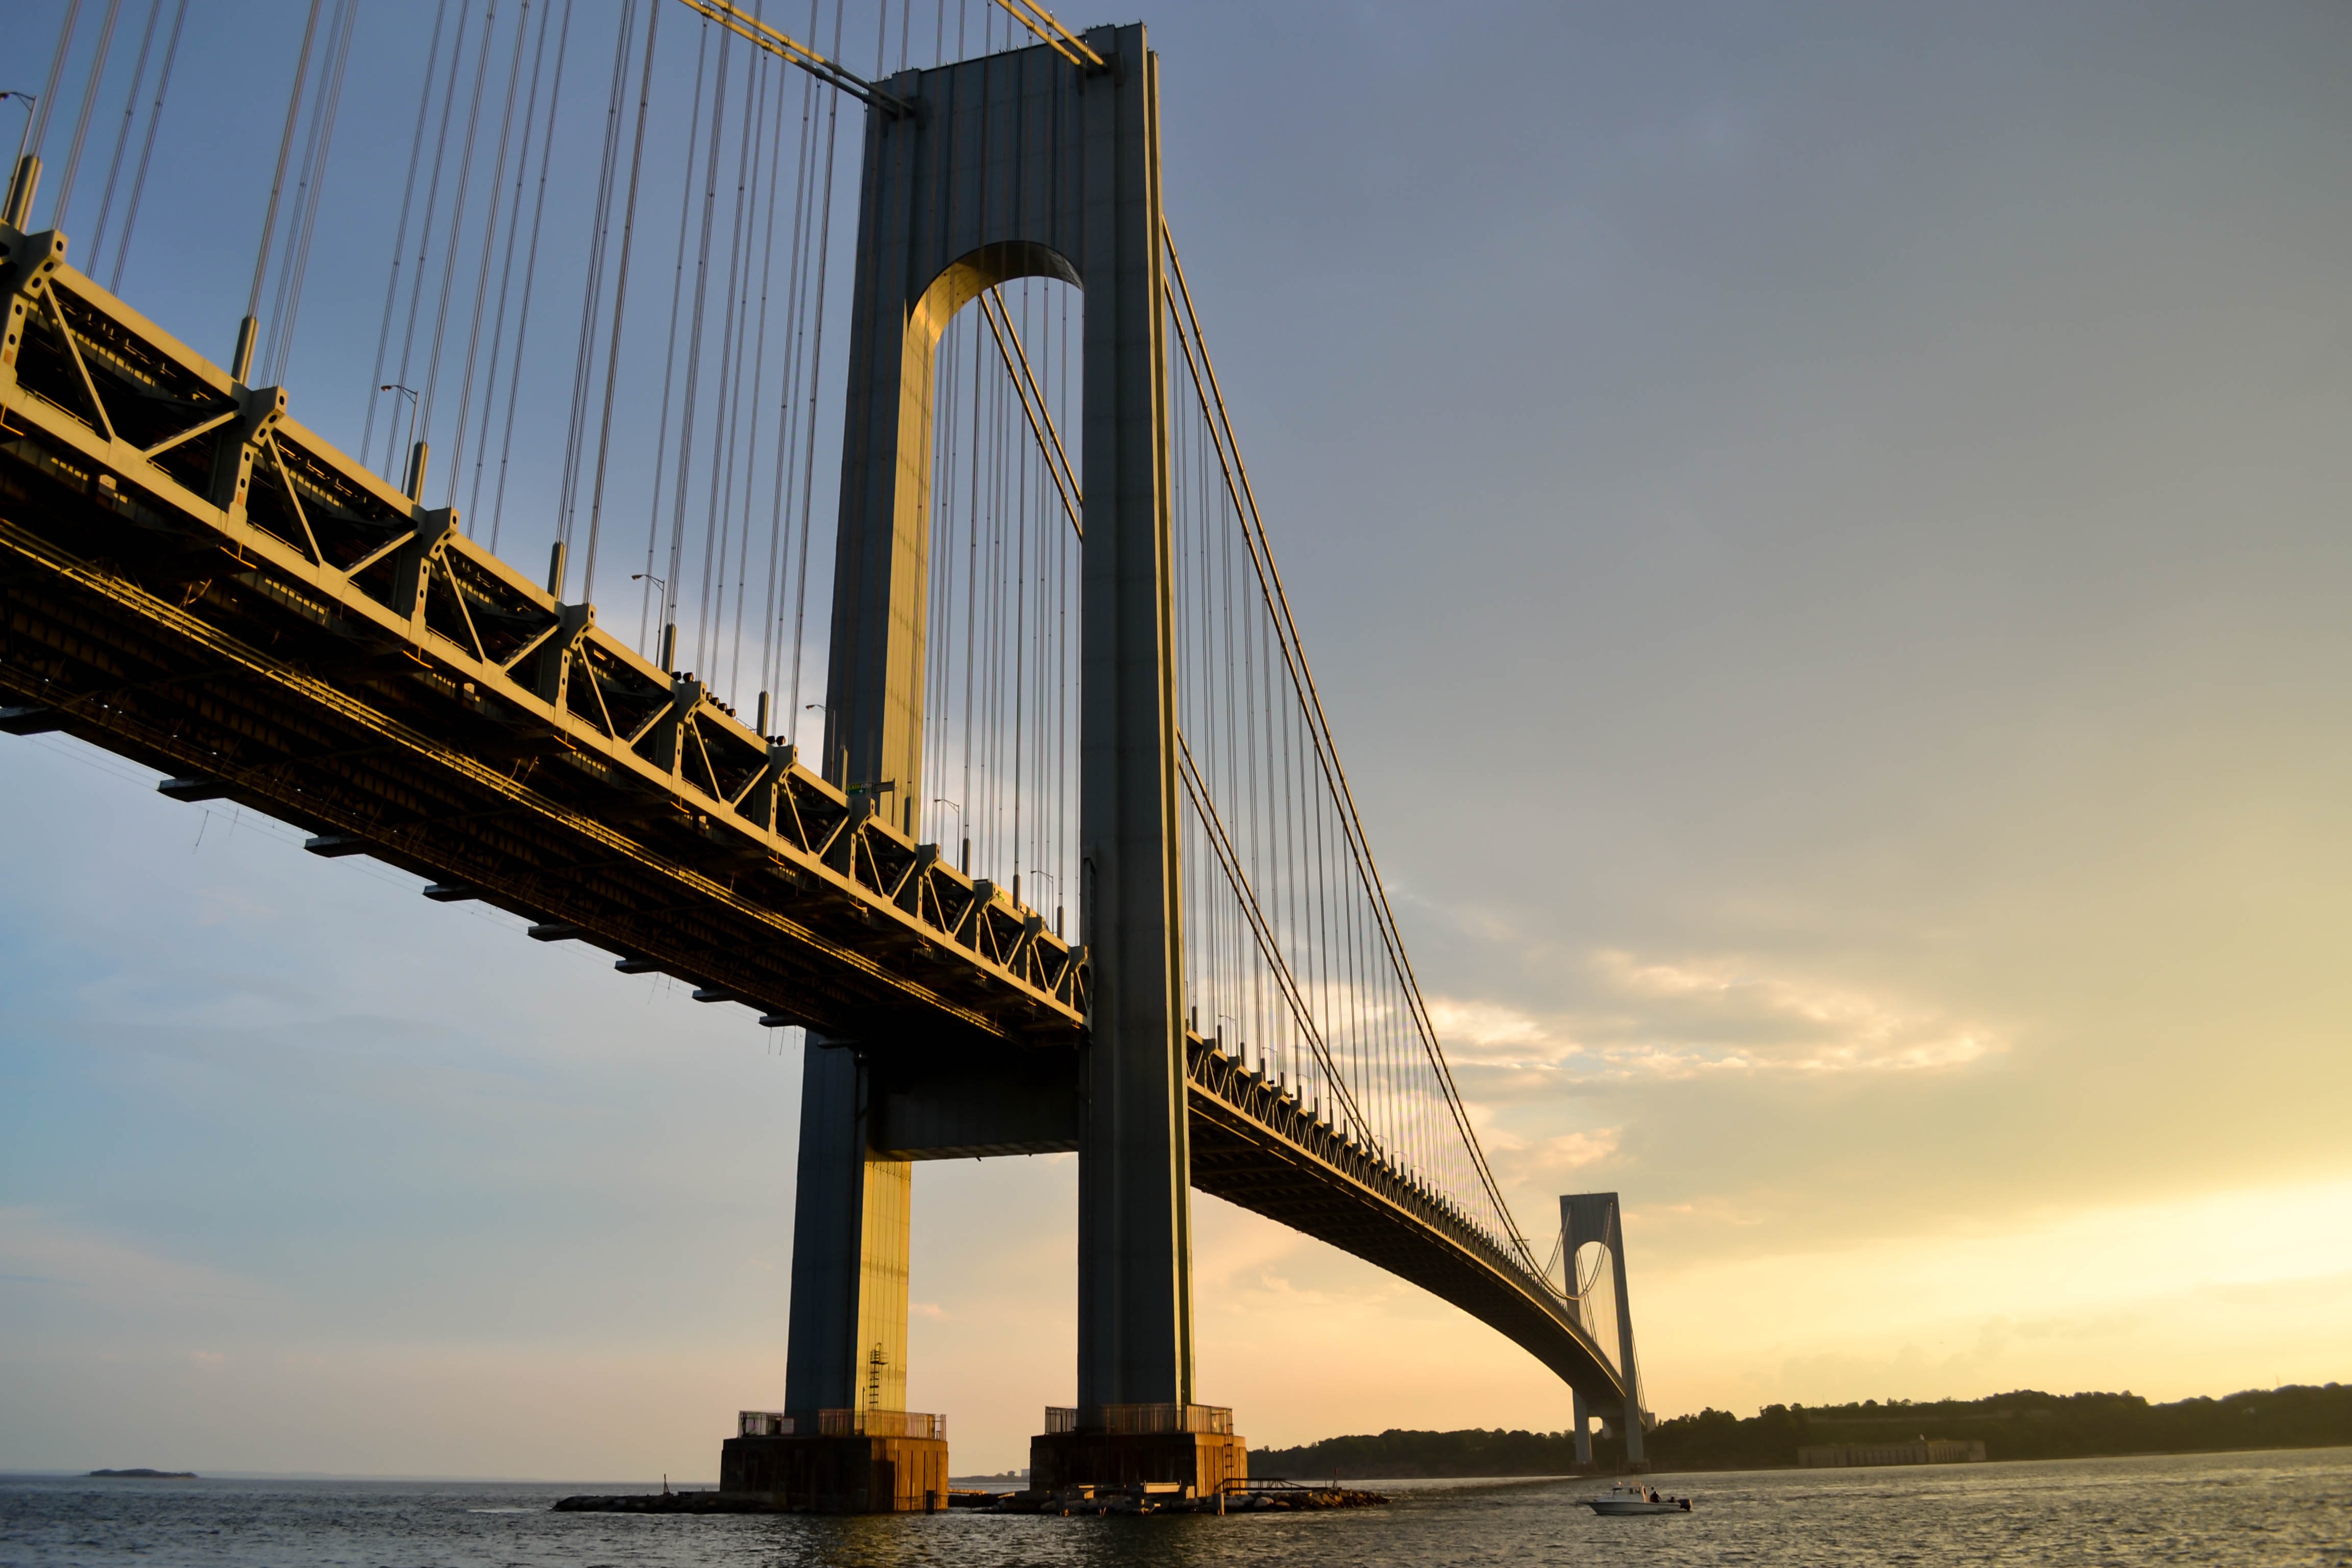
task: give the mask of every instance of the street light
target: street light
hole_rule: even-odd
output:
[[[964,819],[964,810],[961,803],[945,797],[934,797],[934,803],[946,805],[955,811],[959,819],[959,832],[961,849],[959,870],[969,876],[970,841]]]
[[[1062,935],[1064,908],[1060,901],[1059,879],[1056,875],[1045,872],[1040,868],[1031,868],[1030,874],[1033,878],[1052,881],[1055,884],[1057,895],[1054,930],[1057,938]]]
[[[27,118],[25,129],[20,137],[20,145],[17,159],[20,163],[27,150],[38,95],[11,89],[0,92],[0,100],[14,99],[25,103]]]
[[[656,586],[661,592],[662,615],[660,620],[662,627],[657,663],[663,670],[674,674],[676,630],[667,595],[667,584],[664,579],[648,572],[631,574],[630,581],[648,581]]]
[[[379,387],[379,391],[392,391],[406,395],[411,400],[411,418],[408,433],[410,450],[414,452],[415,432],[418,405],[418,395],[415,389],[395,384],[386,384]]]
[[[37,95],[13,90],[0,91],[0,100],[14,99],[25,104],[26,115],[25,129],[20,137],[19,152],[10,168],[5,184],[6,195],[11,198],[19,197],[18,182],[26,180],[27,172],[26,158],[30,134],[34,123]],[[33,194],[28,183],[21,194],[21,203],[11,200],[5,216],[13,224],[29,226]]]

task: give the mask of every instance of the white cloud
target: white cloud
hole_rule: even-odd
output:
[[[1758,973],[1754,965],[1732,958],[1688,963],[1644,962],[1623,952],[1603,952],[1594,961],[1598,974],[1637,1008],[1644,1004],[1664,1026],[1656,1041],[1633,1041],[1633,1049],[1603,1053],[1619,1061],[1647,1060],[1668,1070],[1737,1068],[1819,1071],[1918,1069],[1963,1065],[2006,1047],[1988,1028],[1960,1022],[1937,1011],[1811,979]]]
[[[1429,1014],[1450,1054],[1459,1052],[1465,1045],[1480,1049],[1546,1044],[1549,1038],[1542,1023],[1529,1014],[1487,1001],[1437,998],[1429,1003]]]
[[[1507,1190],[1518,1194],[1523,1221],[1527,1215],[1548,1215],[1549,1196],[1536,1197],[1534,1208],[1524,1206],[1531,1194],[1556,1194],[1573,1173],[1609,1163],[1620,1153],[1622,1130],[1614,1126],[1530,1139],[1496,1127],[1483,1125],[1478,1131],[1491,1168]],[[1549,1218],[1535,1227],[1539,1231],[1549,1229]]]
[[[1937,1070],[1964,1067],[2007,1050],[2006,1039],[1989,1025],[1955,1016],[1938,1007],[1832,981],[1770,972],[1753,961],[1730,956],[1669,961],[1604,949],[1586,966],[1591,984],[1582,1006],[1547,1018],[1486,999],[1437,998],[1429,1008],[1451,1059],[1470,1069],[1482,1098],[1511,1100],[1555,1093],[1575,1081],[1689,1077],[1709,1073],[1817,1074]]]
[[[1573,1171],[1605,1161],[1619,1152],[1620,1130],[1612,1127],[1588,1132],[1576,1132],[1552,1137],[1534,1150],[1522,1164],[1535,1172],[1543,1173]]]

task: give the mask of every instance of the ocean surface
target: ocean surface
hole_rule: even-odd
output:
[[[547,1511],[555,1497],[613,1486],[299,1480],[113,1481],[0,1477],[0,1564],[17,1565],[236,1564],[243,1568],[703,1568],[950,1564],[977,1568],[1181,1568],[1235,1565],[1671,1564],[2079,1564],[2352,1565],[2352,1448],[2311,1451],[1898,1468],[1660,1475],[1655,1485],[1696,1499],[1692,1514],[1608,1521],[1575,1505],[1591,1481],[1370,1482],[1396,1500],[1385,1510],[1288,1516],[1070,1519],[950,1515],[848,1519],[580,1515]]]

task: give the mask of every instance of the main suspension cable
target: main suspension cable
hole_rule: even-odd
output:
[[[1219,453],[1261,590],[1278,633],[1285,661],[1309,722],[1308,731],[1332,788],[1339,826],[1369,900],[1378,934],[1415,1022],[1471,1171],[1507,1232],[1508,1242],[1533,1267],[1534,1258],[1488,1165],[1438,1040],[1371,855],[1297,631],[1237,447],[1171,235],[1163,221],[1162,237],[1181,304],[1179,339]]]

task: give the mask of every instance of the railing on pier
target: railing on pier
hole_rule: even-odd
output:
[[[891,1410],[826,1409],[817,1412],[816,1430],[820,1435],[914,1438],[946,1440],[944,1415]]]
[[[1055,1406],[1045,1407],[1045,1433],[1052,1434],[1088,1431],[1125,1434],[1163,1434],[1184,1433],[1231,1435],[1234,1431],[1231,1408],[1192,1404],[1140,1403],[1117,1404],[1087,1408]]]
[[[810,1415],[767,1411],[745,1411],[739,1413],[739,1435],[744,1436],[802,1436],[898,1437],[945,1440],[945,1415],[936,1414],[889,1410],[823,1409]]]

